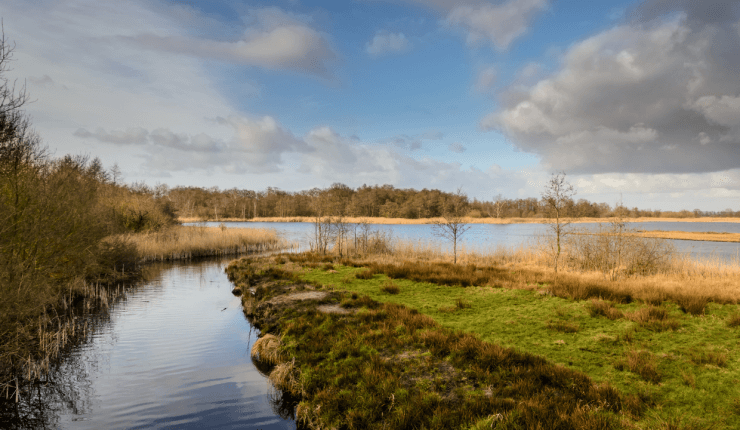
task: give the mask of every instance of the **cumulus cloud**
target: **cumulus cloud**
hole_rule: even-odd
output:
[[[398,33],[378,32],[371,41],[366,44],[366,52],[372,56],[376,57],[387,54],[406,52],[411,46],[410,42],[403,33]]]
[[[206,58],[273,69],[288,69],[328,77],[330,73],[328,64],[337,57],[325,36],[305,23],[275,7],[253,11],[247,19],[250,23],[239,40],[230,41],[210,40],[179,35],[165,36],[147,33],[121,38],[135,42],[148,49],[184,54],[202,58]]]
[[[561,68],[552,75],[526,87],[525,92],[516,87],[502,97],[502,109],[485,117],[481,122],[482,128],[501,130],[521,149],[540,155],[546,166],[573,172],[594,173],[619,172],[648,172],[671,173],[720,171],[740,166],[740,91],[737,78],[740,67],[740,38],[732,25],[717,21],[707,22],[711,6],[724,2],[676,2],[687,5],[684,12],[637,23],[629,22],[602,32],[573,45],[565,54]],[[651,2],[665,6],[669,2]],[[737,16],[728,22],[737,22]]]

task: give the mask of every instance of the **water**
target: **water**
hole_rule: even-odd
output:
[[[483,250],[499,246],[514,247],[528,244],[537,236],[547,232],[548,226],[544,224],[530,223],[532,224],[469,224],[470,229],[462,236],[462,245],[469,249]],[[726,260],[737,259],[740,255],[740,243],[678,240],[670,240],[679,252],[688,254],[695,258],[708,258],[715,257]],[[700,232],[721,232],[740,233],[740,223],[714,222],[656,222],[628,223],[631,229]],[[291,242],[298,242],[305,248],[313,232],[313,223],[235,222],[229,222],[225,225],[230,227],[273,228]],[[405,239],[436,241],[442,246],[451,246],[434,236],[432,226],[420,224],[394,224],[390,225],[373,225],[374,229],[391,232],[394,237]],[[598,223],[581,223],[572,225],[580,229],[597,229]],[[209,222],[207,226],[218,226],[219,222]]]
[[[295,423],[290,416],[292,409],[275,400],[276,395],[266,378],[250,359],[249,349],[258,336],[242,313],[240,299],[231,294],[232,286],[223,272],[228,260],[163,266],[156,278],[129,290],[125,298],[114,305],[107,317],[102,319],[90,339],[72,350],[52,377],[53,383],[41,388],[35,399],[24,399],[20,422],[10,428],[107,429],[295,429]],[[41,409],[31,417],[29,403]]]

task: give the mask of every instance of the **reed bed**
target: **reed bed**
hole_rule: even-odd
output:
[[[125,240],[135,245],[141,262],[179,260],[187,260],[200,257],[234,255],[245,253],[270,251],[290,246],[273,229],[234,228],[193,226],[177,226],[155,232],[143,234],[132,234],[124,236]]]
[[[664,231],[660,230],[650,231],[638,230],[631,234],[636,236],[643,237],[680,240],[701,241],[728,242],[740,242],[740,233],[714,232],[694,232],[672,231]]]

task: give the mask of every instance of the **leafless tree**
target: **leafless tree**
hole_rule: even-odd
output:
[[[465,220],[463,211],[467,197],[462,191],[462,187],[458,189],[444,211],[441,219],[433,224],[433,234],[438,237],[442,238],[451,242],[453,246],[453,254],[455,265],[457,261],[457,248],[458,242],[462,240],[463,234],[471,228]]]
[[[572,199],[576,192],[574,188],[570,183],[566,181],[566,174],[563,172],[552,175],[546,186],[545,190],[542,194],[542,199],[550,213],[550,221],[549,226],[556,242],[554,257],[554,265],[555,271],[557,274],[559,258],[561,253],[561,242],[565,236],[570,233],[569,225],[571,223],[564,218],[565,210]]]

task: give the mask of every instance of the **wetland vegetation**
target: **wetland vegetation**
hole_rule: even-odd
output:
[[[537,247],[483,253],[461,251],[456,257],[429,243],[402,241],[370,233],[372,246],[344,244],[342,253],[302,253],[236,261],[227,270],[232,281],[245,293],[242,297],[245,313],[270,337],[269,348],[252,352],[259,358],[264,357],[275,367],[270,377],[275,386],[298,399],[297,420],[307,428],[404,428],[413,425],[429,428],[520,428],[731,429],[740,426],[740,363],[736,352],[740,317],[740,266],[721,262],[698,262],[680,256],[656,239],[605,231],[600,234],[572,235],[564,241],[559,272],[554,271],[551,248],[545,240]],[[335,408],[340,406],[351,414],[339,414]]]

